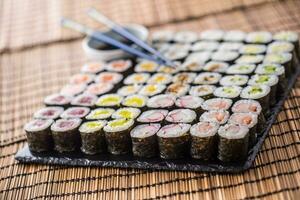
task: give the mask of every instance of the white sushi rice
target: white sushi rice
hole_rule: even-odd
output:
[[[211,58],[212,52],[208,51],[203,51],[199,52],[196,52],[189,54],[185,61],[195,61],[204,63],[208,61]]]
[[[189,90],[190,89],[190,85],[186,84],[178,83],[174,83],[170,85],[169,85],[166,90],[166,94],[171,94],[177,96],[182,96],[186,94]]]
[[[138,122],[150,123],[159,122],[163,121],[167,115],[168,114],[168,110],[162,109],[157,109],[153,110],[149,110],[142,113],[137,119]]]
[[[170,74],[164,73],[157,73],[153,75],[152,75],[150,79],[148,79],[147,83],[152,84],[169,84],[172,80],[172,76]]]
[[[196,74],[197,73],[194,73],[182,72],[177,74],[173,77],[172,82],[177,83],[189,83],[193,82],[194,78],[195,80]]]
[[[141,112],[140,109],[136,108],[127,107],[125,108],[120,108],[117,110],[112,114],[112,118],[116,119],[121,118],[135,119],[136,118],[140,115]]]
[[[294,45],[292,43],[283,41],[275,41],[268,45],[267,52],[268,53],[279,53],[292,52],[294,49]]]
[[[99,95],[107,93],[113,89],[114,87],[114,85],[110,83],[95,83],[88,85],[88,86],[85,92],[87,94]]]
[[[158,68],[158,64],[155,62],[147,60],[142,60],[142,61],[138,63],[135,67],[134,71],[137,72],[155,72]]]
[[[266,52],[267,48],[265,45],[255,44],[245,44],[247,45],[243,45],[239,50],[240,53],[243,54],[262,54]]]
[[[292,59],[292,54],[288,53],[269,53],[271,54],[266,54],[265,59],[264,57],[263,63],[273,63],[284,64]]]
[[[249,129],[245,126],[240,125],[236,124],[227,124],[225,125],[220,127],[218,131],[218,135],[221,137],[228,139],[240,139],[245,138],[249,131]]]
[[[85,84],[69,84],[67,85],[66,85],[61,89],[60,94],[62,94],[68,96],[74,96],[79,94],[83,92],[84,92],[85,89],[87,85]]]
[[[209,99],[203,102],[201,106],[203,110],[227,110],[231,107],[232,103],[233,103],[231,99],[221,98],[211,98],[213,99]]]
[[[178,98],[177,99],[175,103],[176,106],[180,108],[187,108],[194,109],[199,108],[204,101],[202,98],[194,96],[188,95],[187,96],[183,96]]]
[[[193,125],[190,129],[190,134],[193,136],[200,137],[202,138],[209,137],[213,136],[217,134],[219,128],[219,124],[212,122],[198,122],[198,123]]]
[[[52,94],[48,96],[44,99],[44,103],[48,105],[65,105],[70,103],[72,99],[72,97],[70,96],[65,95],[56,93],[54,94]]]
[[[162,84],[146,84],[148,85],[144,85],[139,92],[140,95],[149,96],[151,96],[162,93],[165,90],[166,86]]]
[[[246,42],[249,43],[268,43],[272,41],[272,34],[270,32],[262,31],[255,31],[257,32],[252,32],[248,33],[245,39]]]
[[[107,126],[104,126],[104,131],[109,133],[113,133],[122,131],[129,130],[134,124],[134,120],[132,119],[128,119],[120,118],[122,119],[117,119],[110,121],[105,125]]]
[[[86,107],[92,106],[94,105],[97,99],[97,96],[92,94],[82,94],[77,96],[72,100],[71,104],[73,105],[88,106]]]
[[[275,41],[276,40],[282,41],[297,42],[299,39],[299,37],[297,32],[287,31],[281,31],[276,33],[275,33],[273,37]]]
[[[189,94],[193,96],[205,96],[210,94],[214,94],[213,93],[216,88],[216,86],[212,85],[197,85],[199,86],[194,86],[189,90]]]
[[[262,84],[270,86],[270,87],[276,85],[279,81],[278,77],[275,75],[261,75],[255,74],[257,75],[253,75],[250,79],[248,83],[248,85],[258,85]],[[262,79],[264,80],[261,80]]]
[[[254,64],[261,63],[263,61],[264,57],[263,55],[243,55],[239,57],[235,62],[235,63],[240,64]]]
[[[284,66],[283,66],[279,64],[271,63],[273,64],[269,63],[264,63],[266,64],[262,64],[258,65],[258,66],[255,71],[256,74],[275,74],[279,76],[285,73],[285,69]]]
[[[221,43],[218,49],[220,51],[239,51],[239,49],[243,47],[243,43],[235,42],[223,42],[225,43]]]
[[[259,102],[255,100],[245,99],[237,101],[233,106],[232,109],[233,114],[234,113],[249,113],[260,114],[262,110],[262,108]]]
[[[199,75],[195,78],[193,83],[196,84],[217,84],[221,78],[222,77],[221,74],[220,74],[216,72],[203,72],[199,74],[197,74]]]
[[[138,93],[139,90],[141,89],[142,85],[137,84],[133,84],[131,85],[126,85],[122,86],[119,90],[118,88],[117,94],[122,95],[120,96],[125,96],[132,95]]]
[[[212,30],[207,30],[200,33],[200,39],[205,40],[214,40],[219,41],[217,40],[222,40],[222,39],[224,35],[224,31],[216,29],[210,29]]]
[[[46,107],[41,109],[36,112],[35,112],[33,117],[35,118],[44,119],[55,119],[59,117],[62,113],[65,110],[61,107],[55,106],[48,106],[50,107]]]
[[[200,117],[199,121],[201,121],[214,122],[220,124],[225,124],[227,122],[230,115],[228,111],[222,110],[209,110],[211,111],[207,111],[203,113]]]
[[[81,71],[81,72],[86,73],[96,74],[104,70],[105,68],[106,63],[98,61],[99,62],[94,62],[86,63],[86,64],[82,66]]]
[[[172,40],[175,34],[173,31],[165,30],[161,30],[159,31],[155,31],[152,35],[152,40],[155,41],[163,42],[167,42]]]
[[[79,132],[84,133],[93,133],[97,131],[99,131],[106,125],[107,121],[103,120],[96,120],[98,121],[94,121],[84,122],[79,128]]]
[[[100,96],[96,102],[96,105],[99,106],[116,106],[120,105],[123,99],[123,97],[117,94],[108,94]]]
[[[162,95],[157,95],[150,98],[147,103],[147,106],[153,108],[157,108],[170,107],[174,105],[175,103],[176,97],[174,95],[168,94],[160,94]]]
[[[94,77],[94,75],[92,74],[78,73],[80,74],[76,74],[71,77],[69,83],[72,84],[88,84],[93,81]]]
[[[241,98],[248,99],[259,99],[267,95],[270,91],[270,87],[266,85],[255,85],[251,86],[248,86],[244,88],[243,89],[241,92]],[[254,91],[252,90],[258,90],[261,92],[257,92],[253,94],[254,93],[250,91]]]
[[[231,65],[226,71],[227,74],[249,74],[253,72],[255,70],[256,66],[257,65],[251,64],[233,64],[235,65]]]
[[[132,67],[132,61],[128,60],[117,60],[109,62],[106,66],[106,70],[108,71],[117,72],[123,72],[127,70],[131,67]]]
[[[135,73],[130,75],[122,82],[125,82],[123,83],[127,85],[132,84],[141,84],[146,83],[149,78],[150,78],[150,74],[148,73]]]
[[[228,98],[235,98],[239,96],[241,92],[242,88],[238,86],[223,86],[216,88],[216,89],[213,94],[215,94],[213,95],[217,97]]]
[[[71,107],[67,109],[60,115],[60,117],[65,119],[74,118],[82,118],[86,116],[90,111],[90,109],[86,107]]]
[[[191,123],[196,119],[196,115],[195,111],[188,109],[176,109],[171,111],[170,111],[166,117],[166,119],[165,120],[172,123]]]
[[[193,71],[198,72],[202,70],[204,66],[205,62],[194,60],[187,60],[181,65],[180,66],[180,71]]]
[[[181,32],[177,32],[174,37],[174,41],[184,43],[191,43],[196,41],[197,39],[198,41],[198,34],[194,32],[190,31],[179,31]]]
[[[156,123],[154,124],[145,124],[136,126],[130,133],[131,137],[134,138],[144,138],[152,136],[156,134],[159,130],[161,126],[160,124]]]
[[[227,70],[229,66],[228,63],[225,62],[211,61],[209,62],[205,65],[203,69],[204,71],[213,72],[218,72],[223,73]]]
[[[99,108],[92,110],[86,117],[86,119],[91,120],[97,120],[110,118],[111,116],[115,111],[114,109],[108,108]]]
[[[82,120],[78,118],[73,118],[75,119],[60,119],[55,121],[51,126],[51,130],[57,132],[64,132],[68,131],[73,130],[79,127],[82,121]]]
[[[212,54],[211,59],[215,61],[227,62],[235,60],[239,55],[240,54],[235,51],[217,51]]]
[[[258,116],[256,114],[250,113],[233,113],[230,117],[228,121],[228,123],[237,124],[244,125],[242,126],[247,126],[249,129],[254,127],[257,124],[258,120]]]
[[[50,119],[35,119],[25,124],[24,129],[27,132],[38,132],[44,130],[48,128],[53,124],[54,120]]]
[[[170,50],[170,49],[164,53],[164,56],[169,59],[172,60],[181,60],[185,58],[188,54],[188,51],[182,50]]]
[[[123,75],[119,73],[115,72],[101,72],[100,74],[95,77],[94,81],[97,83],[107,83],[116,84],[120,82],[123,78]]]
[[[234,85],[238,86],[242,86],[246,84],[247,84],[249,78],[247,77],[249,76],[243,75],[228,75],[221,78],[220,83],[220,85],[225,86],[230,86]]]
[[[238,30],[229,30],[231,31],[227,31],[224,36],[224,41],[228,41],[237,42],[244,41],[245,37],[246,37],[246,33],[242,31]]]
[[[159,137],[166,138],[173,138],[182,136],[188,133],[191,126],[190,124],[178,123],[180,124],[172,124],[163,126],[157,133],[158,138]]]
[[[219,42],[209,41],[201,41],[194,43],[191,48],[192,51],[213,51],[217,49],[218,49],[219,45]]]

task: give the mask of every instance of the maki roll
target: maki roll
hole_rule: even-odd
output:
[[[106,119],[106,120],[110,118],[115,111],[114,109],[108,108],[98,108],[93,110],[84,118],[87,120],[102,120]]]
[[[34,119],[26,124],[24,127],[25,133],[26,131],[27,140],[30,151],[39,152],[48,151],[52,149],[53,147],[53,141],[51,133],[50,128],[54,121],[51,119]]]
[[[213,51],[217,50],[220,44],[218,43],[220,42],[210,41],[201,41],[194,43],[191,48],[192,51]]]
[[[162,30],[158,31],[155,31],[152,35],[152,40],[155,42],[169,42],[173,39],[174,35],[174,32],[167,30]]]
[[[266,45],[254,44],[248,44],[243,46],[242,46],[239,51],[242,54],[261,54],[265,53],[267,48]]]
[[[144,108],[146,106],[148,99],[149,98],[142,95],[129,95],[131,96],[127,96],[122,102],[122,105],[127,107]]]
[[[151,96],[156,95],[161,93],[165,90],[166,86],[161,84],[146,84],[148,85],[144,85],[139,92],[140,95],[149,96]]]
[[[216,89],[216,86],[212,85],[196,85],[198,86],[193,86],[189,92],[189,94],[193,96],[197,96],[202,98],[206,100],[207,99],[209,99],[213,97],[214,90]]]
[[[231,99],[235,102],[238,99],[242,89],[240,86],[236,86],[232,85],[233,86],[223,86],[216,88],[216,89],[213,94],[214,94],[215,97],[227,98]]]
[[[160,73],[170,74],[174,74],[178,72],[179,70],[179,68],[177,67],[175,68],[171,66],[169,66],[163,65],[159,67],[157,71]]]
[[[224,110],[211,110],[203,113],[200,117],[199,121],[202,122],[214,122],[221,125],[226,123],[228,120],[230,115],[228,111]]]
[[[174,41],[176,42],[183,43],[192,43],[196,41],[197,39],[198,41],[198,37],[197,33],[190,31],[179,31],[181,32],[177,32],[174,37]]]
[[[106,65],[106,69],[107,71],[118,72],[123,73],[127,71],[128,73],[128,71],[132,66],[132,62],[129,60],[116,60],[109,62],[107,66]]]
[[[191,138],[190,153],[191,157],[196,159],[205,160],[211,160],[214,156],[216,152],[215,151],[217,143],[217,137],[216,137],[218,130],[219,126],[217,123],[211,122],[200,122],[198,123],[193,125],[190,129]]]
[[[66,95],[60,94],[54,94],[47,96],[44,100],[44,104],[48,106],[60,106],[65,107],[69,106],[70,103],[72,99],[72,97]]]
[[[162,108],[166,109],[170,109],[174,106],[175,102],[176,99],[174,95],[168,94],[159,94],[161,95],[157,95],[150,98],[147,103],[147,107],[151,109],[162,109]]]
[[[252,64],[233,64],[235,65],[231,65],[226,71],[226,74],[233,74],[248,75],[252,74],[256,67],[256,65]]]
[[[97,121],[91,121],[83,123],[79,128],[82,143],[81,146],[81,151],[85,153],[86,154],[92,155],[103,152],[106,150],[106,146],[105,137],[103,129],[107,121],[103,121],[99,120]]]
[[[266,85],[251,85],[253,86],[248,86],[244,88],[241,92],[240,98],[247,99],[257,100],[260,104],[262,106],[263,112],[266,115],[269,109],[269,101],[270,101],[269,97],[270,91],[270,87]]]
[[[118,89],[117,94],[123,96],[127,96],[132,95],[138,93],[138,92],[141,88],[143,86],[136,84],[132,84],[134,85],[125,85]]]
[[[149,110],[144,112],[137,118],[137,122],[142,123],[162,123],[166,116],[167,116],[168,112],[168,110],[162,109],[157,109],[153,110]]]
[[[230,117],[228,121],[228,123],[242,125],[248,127],[249,131],[249,147],[255,144],[257,137],[257,129],[258,117],[256,114],[252,113],[233,113]]]
[[[87,88],[85,92],[85,93],[98,96],[101,95],[105,94],[112,91],[114,87],[114,85],[110,83],[92,83],[94,84],[90,84]]]
[[[161,126],[160,124],[145,124],[143,125],[139,125],[134,128],[130,133],[131,138],[132,142],[132,151],[134,156],[146,158],[150,158],[156,156],[158,149],[157,138],[156,134],[159,130]]]
[[[61,107],[55,106],[48,106],[50,107],[46,107],[41,109],[34,113],[34,118],[39,119],[54,119],[52,120],[59,118],[59,117],[62,113],[65,110]]]
[[[279,41],[284,41],[293,43],[293,44],[295,47],[296,51],[296,55],[300,56],[299,55],[299,38],[298,33],[290,31],[282,31],[275,33],[273,37],[274,40]]]
[[[69,84],[88,84],[92,82],[94,78],[94,75],[92,74],[84,74],[80,73],[82,74],[76,74],[71,77],[69,82],[71,83]]]
[[[207,62],[211,57],[212,53],[211,51],[203,51],[199,52],[196,52],[189,54],[187,58],[186,57],[185,61],[195,61],[203,63]]]
[[[247,43],[264,44],[270,43],[272,40],[272,34],[270,32],[262,31],[256,31],[258,32],[254,32],[248,33],[245,39],[245,40]]]
[[[109,83],[115,85],[119,83],[120,83],[123,78],[123,75],[119,73],[115,72],[101,72],[100,74],[95,77],[94,81],[97,83]]]
[[[117,94],[105,94],[107,95],[103,95],[99,97],[95,104],[98,107],[108,107],[115,108],[120,107],[121,103],[123,99],[123,97]]]
[[[70,84],[66,85],[61,89],[60,94],[67,96],[75,96],[81,93],[83,93],[86,87],[86,84]]]
[[[191,48],[191,44],[187,43],[174,43],[172,44],[171,44],[168,50],[170,52],[177,52],[175,51],[182,52],[189,52]]]
[[[221,98],[211,98],[213,99],[209,99],[203,102],[201,106],[203,110],[207,111],[216,110],[229,110],[229,108],[230,108],[232,104],[232,100],[231,99]]]
[[[276,104],[277,94],[277,88],[278,80],[279,80],[277,76],[275,75],[259,75],[255,74],[257,75],[252,76],[248,83],[248,85],[266,85],[270,86],[271,91],[270,92],[270,105],[274,105]]]
[[[245,86],[247,83],[249,78],[247,77],[249,76],[243,75],[226,75],[228,76],[224,76],[220,81],[220,85],[223,86]]]
[[[150,79],[148,79],[147,83],[150,84],[168,84],[172,82],[172,76],[170,74],[162,73],[157,73],[153,75],[152,75]]]
[[[124,80],[124,84],[128,85],[131,84],[141,84],[146,83],[150,76],[150,74],[148,73],[134,73],[130,75]]]
[[[159,67],[157,63],[153,61],[144,60],[142,61],[135,66],[134,71],[137,72],[145,72],[152,73],[157,71],[158,67]]]
[[[217,51],[212,54],[211,58],[213,61],[226,62],[232,63],[239,55],[239,53],[235,51]]]
[[[170,49],[164,53],[164,56],[169,59],[175,61],[183,61],[185,57],[186,58],[188,55],[188,51],[186,50],[182,50],[178,49],[174,50]]]
[[[207,30],[200,33],[200,39],[202,40],[206,40],[219,41],[223,39],[225,33],[224,32],[224,31],[216,29],[210,29],[212,30]]]
[[[77,96],[72,100],[71,105],[74,106],[80,106],[89,107],[93,107],[97,99],[97,96],[90,94],[82,94]]]
[[[202,72],[201,74],[200,72],[194,80],[193,84],[202,85],[214,85],[218,83],[221,78],[222,77],[220,73],[212,72]]]
[[[78,147],[79,149],[81,141],[80,139],[80,135],[78,129],[81,123],[81,119],[75,118],[73,119],[60,119],[54,122],[51,126],[52,135],[54,143],[54,149],[59,152],[70,152],[75,151]]]
[[[196,75],[195,73],[181,72],[183,73],[179,73],[174,76],[172,81],[175,83],[180,83],[185,84],[193,82],[194,78],[195,80]]]
[[[293,54],[293,53],[295,49],[293,44],[289,42],[279,41],[275,41],[269,44],[267,49],[267,53],[289,53]]]
[[[203,69],[204,65],[204,62],[203,62],[199,60],[186,60],[180,67],[180,71],[195,72],[199,72]]]
[[[224,36],[223,40],[225,41],[236,42],[243,42],[246,37],[246,33],[242,31],[238,30],[229,30],[231,31],[227,31]]]
[[[181,108],[185,108],[194,110],[198,115],[202,113],[201,104],[202,104],[204,100],[201,98],[200,97],[187,95],[188,96],[184,96],[177,98],[177,99],[175,103],[176,107]]]
[[[188,152],[189,144],[190,137],[189,132],[191,125],[187,124],[179,123],[181,124],[172,124],[164,126],[157,133],[160,156],[160,157],[164,159],[175,159],[184,158]]]
[[[66,119],[77,118],[81,118],[81,119],[85,117],[90,111],[90,109],[86,107],[71,107],[67,109],[60,115],[61,118]]]
[[[190,85],[181,83],[174,83],[170,85],[167,88],[165,93],[170,94],[177,96],[182,96],[186,94],[189,90],[190,89]]]
[[[225,43],[221,43],[219,47],[218,51],[239,51],[239,49],[243,47],[243,43],[235,42],[223,42]]]
[[[286,75],[288,77],[290,77],[292,73],[292,54],[288,53],[282,53],[278,54],[266,54],[265,58],[263,62],[266,63],[271,63],[280,64],[284,66]]]
[[[173,123],[185,123],[190,124],[194,122],[195,122],[197,116],[195,111],[188,109],[177,109],[170,111],[166,117],[166,119],[165,117],[166,122]]]
[[[113,113],[111,117],[114,119],[124,118],[127,119],[133,119],[137,118],[140,114],[141,113],[140,109],[136,108],[124,107],[126,108],[120,108]]]
[[[220,127],[218,131],[218,159],[224,162],[234,162],[241,161],[246,159],[248,153],[249,139],[249,129],[245,126],[240,125],[236,124],[227,124],[225,125]]]
[[[252,55],[250,54],[243,54],[245,55],[241,55],[236,61],[235,59],[235,63],[240,64],[259,64],[263,61],[264,57],[263,55],[257,54]]]
[[[209,62],[205,65],[203,69],[204,71],[213,72],[217,72],[224,73],[227,69],[229,67],[228,63],[222,62],[218,62],[212,61],[210,62]]]
[[[130,152],[131,150],[131,143],[130,132],[133,127],[134,123],[134,119],[129,119],[119,118],[121,119],[116,119],[108,122],[104,128],[105,136],[109,153],[116,155],[126,154]]]
[[[107,65],[103,62],[90,62],[92,63],[88,63],[82,66],[81,71],[82,73],[95,74],[99,73],[105,69],[105,65]]]

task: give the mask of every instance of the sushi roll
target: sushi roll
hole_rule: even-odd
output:
[[[130,133],[132,144],[132,151],[134,156],[145,158],[149,158],[153,157],[157,155],[158,151],[157,137],[156,134],[159,130],[161,126],[162,125],[155,123],[157,124],[145,124],[136,126]]]
[[[146,106],[148,99],[148,97],[141,95],[129,95],[131,96],[127,96],[122,102],[122,105],[128,107],[133,107],[142,109],[143,108]]]
[[[229,64],[225,62],[221,62],[212,61],[208,62],[204,67],[203,70],[209,72],[217,72],[222,73],[226,72],[227,68],[228,70]]]
[[[270,43],[272,40],[272,34],[270,32],[262,31],[256,31],[258,32],[254,32],[248,33],[245,39],[245,40],[247,43],[264,44]]]
[[[163,65],[159,67],[157,71],[160,73],[170,74],[174,74],[178,72],[179,70],[179,68],[177,67],[175,68],[171,66],[169,66]],[[179,65],[178,61],[177,64]]]
[[[217,156],[220,161],[225,162],[236,162],[244,160],[247,158],[249,142],[249,129],[245,126],[240,125],[236,124],[227,124],[225,125],[220,127],[218,131],[218,154]]]
[[[202,114],[202,110],[201,106],[204,101],[202,98],[196,96],[192,96],[188,95],[187,96],[183,96],[178,98],[177,99],[175,103],[176,107],[180,108],[191,109],[195,111],[198,115]]]
[[[218,83],[222,76],[220,73],[212,72],[202,72],[201,74],[200,72],[194,80],[193,84],[200,85],[214,85]]]
[[[221,98],[211,98],[213,99],[209,99],[203,102],[201,106],[204,111],[221,110],[229,110],[232,104],[233,103],[231,99]]]
[[[125,77],[124,84],[128,85],[133,84],[141,84],[146,83],[149,78],[150,78],[150,74],[148,73],[134,73],[130,75],[126,78]]]
[[[79,73],[81,74],[76,74],[71,77],[69,83],[72,84],[88,84],[92,82],[94,78],[94,75],[92,74],[87,74]]]
[[[175,104],[176,99],[174,95],[168,94],[159,94],[161,95],[157,95],[150,98],[147,103],[147,107],[151,109],[172,109]]]
[[[226,75],[228,76],[224,76],[220,81],[220,85],[223,86],[245,86],[247,83],[249,78],[247,77],[249,76],[243,75]]]
[[[200,117],[199,121],[202,122],[214,122],[221,125],[226,123],[228,120],[230,115],[228,111],[224,110],[211,110],[203,113]]]
[[[234,60],[238,58],[239,54],[238,52],[234,51],[217,51],[212,54],[211,58],[213,61],[226,62],[233,63]]]
[[[284,66],[285,70],[286,76],[289,77],[292,75],[292,54],[288,53],[282,53],[278,54],[266,54],[265,59],[264,58],[263,63],[271,63],[280,64]]]
[[[90,111],[90,109],[86,107],[71,107],[67,109],[60,115],[61,118],[66,119],[79,118],[83,119]]]
[[[168,110],[162,109],[155,109],[153,110],[149,110],[144,112],[137,118],[137,122],[140,123],[162,123],[167,115],[168,114]]]
[[[51,133],[50,128],[54,121],[51,119],[35,119],[25,124],[24,129],[26,133],[27,139],[27,140],[30,151],[36,152],[40,152],[52,150],[53,146],[53,141]]]
[[[186,60],[180,67],[180,71],[193,72],[199,72],[203,69],[204,65],[204,62],[195,60]]]
[[[191,125],[187,124],[179,123],[181,124],[171,124],[163,126],[157,133],[160,156],[160,157],[164,159],[176,159],[183,158],[187,155],[188,151],[190,138],[189,131]]]
[[[167,116],[166,115],[165,121],[169,123],[185,123],[190,124],[194,122],[195,122],[197,116],[195,111],[188,109],[175,109],[171,111],[170,111]]]
[[[110,121],[105,125],[104,129],[108,152],[115,155],[128,154],[131,150],[131,141],[130,132],[134,125],[134,120],[132,119],[128,119],[120,118],[122,119],[117,119]]]
[[[293,44],[289,42],[281,41],[275,41],[269,44],[267,49],[267,53],[289,53],[293,54],[293,53],[295,49]]]
[[[237,42],[223,42],[225,43],[221,43],[218,49],[218,51],[239,51],[239,49],[243,47],[243,43]]]
[[[60,94],[67,96],[75,96],[79,94],[83,93],[86,88],[86,84],[70,84],[66,85],[61,89]]]
[[[122,108],[120,108],[113,113],[111,117],[114,119],[124,118],[127,119],[133,119],[137,118],[140,114],[141,113],[140,109],[136,108],[126,107]]]
[[[100,74],[95,77],[94,81],[97,83],[107,83],[107,84],[109,83],[114,85],[118,84],[122,81],[123,77],[123,75],[119,73],[115,72],[101,72]]]
[[[132,85],[125,85],[118,89],[117,94],[121,95],[122,96],[127,96],[132,95],[138,93],[138,92],[141,88],[142,86],[138,84],[134,84]]]
[[[140,95],[149,96],[153,96],[161,93],[165,90],[166,86],[161,84],[146,84],[148,85],[144,85],[139,92]]]
[[[277,94],[277,87],[279,79],[278,78],[276,75],[259,75],[255,74],[257,75],[252,76],[248,83],[248,85],[266,85],[270,86],[271,89],[270,94],[270,105],[274,105],[276,104]]]
[[[92,107],[94,106],[97,99],[97,96],[90,94],[82,94],[77,96],[71,101],[71,105],[73,106],[77,106]]]
[[[162,30],[158,31],[155,31],[152,35],[152,40],[155,42],[170,42],[173,38],[175,34],[174,32],[167,30]]]
[[[174,41],[176,42],[183,43],[192,43],[198,40],[198,36],[197,33],[190,31],[179,31],[181,32],[177,32],[174,37]]]
[[[293,44],[295,47],[296,51],[296,55],[300,56],[299,55],[299,38],[298,33],[290,31],[281,31],[276,33],[275,33],[273,37],[274,40],[277,41],[282,41],[289,42],[293,43]]]
[[[211,41],[200,41],[195,43],[194,43],[191,48],[192,51],[213,51],[217,50],[220,44],[219,42]]]
[[[234,42],[242,42],[244,41],[246,37],[246,33],[242,31],[238,30],[229,30],[231,31],[227,31],[224,36],[223,40],[225,41]]]
[[[195,86],[192,86],[192,87],[189,92],[189,94],[193,96],[197,96],[202,98],[206,100],[207,99],[209,99],[213,97],[214,90],[216,89],[216,86],[212,85],[199,85]]]
[[[169,59],[173,61],[183,61],[188,55],[188,51],[186,50],[182,50],[178,49],[174,50],[170,49],[164,53],[164,56]]]
[[[106,63],[102,62],[92,62],[88,63],[82,66],[81,71],[82,73],[95,74],[102,72],[105,68]]]
[[[93,110],[84,118],[87,120],[108,120],[112,115],[115,111],[114,109],[110,108],[98,108]]]
[[[109,62],[106,67],[106,70],[109,71],[123,73],[128,72],[128,71],[132,66],[132,62],[129,60],[115,60],[110,62]]]
[[[267,49],[266,45],[256,44],[245,44],[247,45],[243,45],[239,50],[240,54],[261,54],[265,53]]]
[[[120,107],[121,103],[123,99],[123,97],[117,94],[105,94],[107,95],[103,95],[99,97],[95,104],[98,107],[106,107],[115,108]]]
[[[242,125],[242,126],[246,126],[249,130],[249,147],[253,146],[255,144],[257,137],[257,131],[258,117],[256,114],[252,113],[233,113],[230,117],[228,121],[228,123]]]
[[[214,94],[215,97],[228,98],[233,100],[234,103],[237,99],[238,101],[239,96],[241,92],[242,88],[239,86],[231,85],[233,86],[223,86],[216,88],[216,89],[213,94]]]
[[[170,74],[162,73],[157,73],[153,75],[152,75],[150,79],[148,79],[147,83],[150,84],[168,84],[172,82],[172,76]]]
[[[81,123],[81,119],[75,118],[73,119],[60,119],[54,122],[51,126],[51,130],[54,143],[54,149],[59,152],[61,153],[66,152],[70,152],[74,151],[79,148],[81,143],[80,136],[78,129]]]
[[[94,84],[90,84],[87,88],[85,92],[87,94],[93,95],[97,96],[105,94],[112,91],[114,87],[114,85],[110,83],[92,83]]]
[[[159,66],[156,62],[153,61],[143,60],[137,64],[134,69],[134,70],[136,73],[143,72],[151,73],[156,72]]]
[[[217,134],[219,126],[217,123],[211,122],[200,122],[198,123],[193,125],[190,129],[191,138],[190,153],[191,157],[193,158],[207,161],[208,160],[212,160],[212,159],[216,153],[217,138]]]
[[[187,43],[172,43],[169,48],[168,51],[174,52],[179,51],[185,52],[189,52],[191,48],[191,44]]]
[[[251,75],[254,71],[256,67],[256,65],[252,64],[233,64],[235,65],[231,65],[226,71],[226,74],[231,74],[235,75],[233,74],[247,75]]]
[[[39,119],[54,119],[52,120],[59,118],[59,117],[62,113],[65,110],[61,107],[55,106],[48,106],[50,107],[46,107],[41,109],[34,113],[34,118]]]
[[[266,115],[269,110],[269,105],[270,101],[269,97],[270,91],[270,87],[266,85],[251,85],[253,86],[248,86],[243,89],[240,96],[243,99],[248,99],[257,100],[260,104],[262,106],[263,112]]]
[[[237,59],[235,61],[236,64],[258,64],[262,63],[262,62],[264,58],[264,56],[259,54],[252,55],[248,54],[243,54],[245,55],[242,55]]]
[[[151,45],[161,53],[164,53],[169,50],[169,49],[171,45],[172,44],[166,43],[155,43]]]
[[[193,82],[194,78],[195,80],[196,75],[195,73],[183,72],[176,74],[173,78],[172,82],[174,83],[178,83],[187,84]]]
[[[181,96],[186,95],[190,88],[190,85],[181,83],[172,83],[172,84],[168,86],[165,92],[167,94],[169,94],[177,96]]]
[[[224,31],[216,29],[210,29],[212,30],[207,30],[200,33],[200,39],[202,40],[206,40],[219,41],[223,39],[225,33],[224,32]]]
[[[252,113],[257,115],[258,117],[257,134],[260,136],[265,128],[266,122],[266,120],[262,112],[262,108],[259,102],[255,100],[246,99],[244,100],[240,100],[235,103],[232,107],[232,112],[235,113]]]
[[[104,152],[106,149],[105,135],[103,129],[106,123],[106,121],[100,120],[96,121],[91,121],[83,123],[79,128],[82,143],[81,146],[81,151],[85,153],[86,154],[93,155],[95,154]]]
[[[212,53],[211,51],[202,51],[200,52],[194,52],[188,55],[188,57],[184,60],[187,61],[195,61],[203,63],[208,62],[206,61],[210,60]]]
[[[44,99],[44,104],[48,106],[60,106],[65,107],[69,106],[70,102],[71,104],[72,98],[72,97],[66,95],[60,94],[52,94],[48,96]]]

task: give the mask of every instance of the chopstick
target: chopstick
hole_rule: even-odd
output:
[[[175,66],[175,64],[170,60],[166,58],[159,52],[150,46],[145,42],[141,40],[131,33],[121,26],[104,15],[100,12],[93,8],[90,8],[88,11],[88,15],[97,21],[105,25],[112,30],[125,38],[129,40],[138,46],[142,48],[152,54],[156,57],[164,61],[166,65],[171,66]]]
[[[100,32],[81,24],[72,20],[66,18],[62,18],[61,23],[62,26],[76,31],[86,35],[90,37],[115,47],[123,50],[128,53],[139,57],[142,58],[156,62],[160,64],[165,64],[165,62],[152,56],[147,54],[132,47],[122,43]]]

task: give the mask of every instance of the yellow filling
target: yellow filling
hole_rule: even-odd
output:
[[[109,123],[110,126],[114,128],[115,127],[122,126],[126,124],[127,123],[127,119],[117,119],[119,120],[115,120]]]
[[[131,112],[127,110],[121,110],[120,112],[119,110],[119,115],[123,118],[132,118],[132,112]]]
[[[103,99],[101,99],[98,103],[98,105],[102,105],[113,104],[118,104],[120,99],[117,97],[107,97]]]
[[[88,122],[85,124],[87,128],[91,129],[99,127],[103,127],[103,123],[99,122]]]
[[[97,117],[101,115],[106,115],[110,113],[108,110],[97,110],[96,112],[95,110],[92,116],[94,117]]]
[[[133,105],[142,106],[144,102],[143,99],[135,97],[132,98],[128,99],[127,99],[125,103],[127,105]]]

